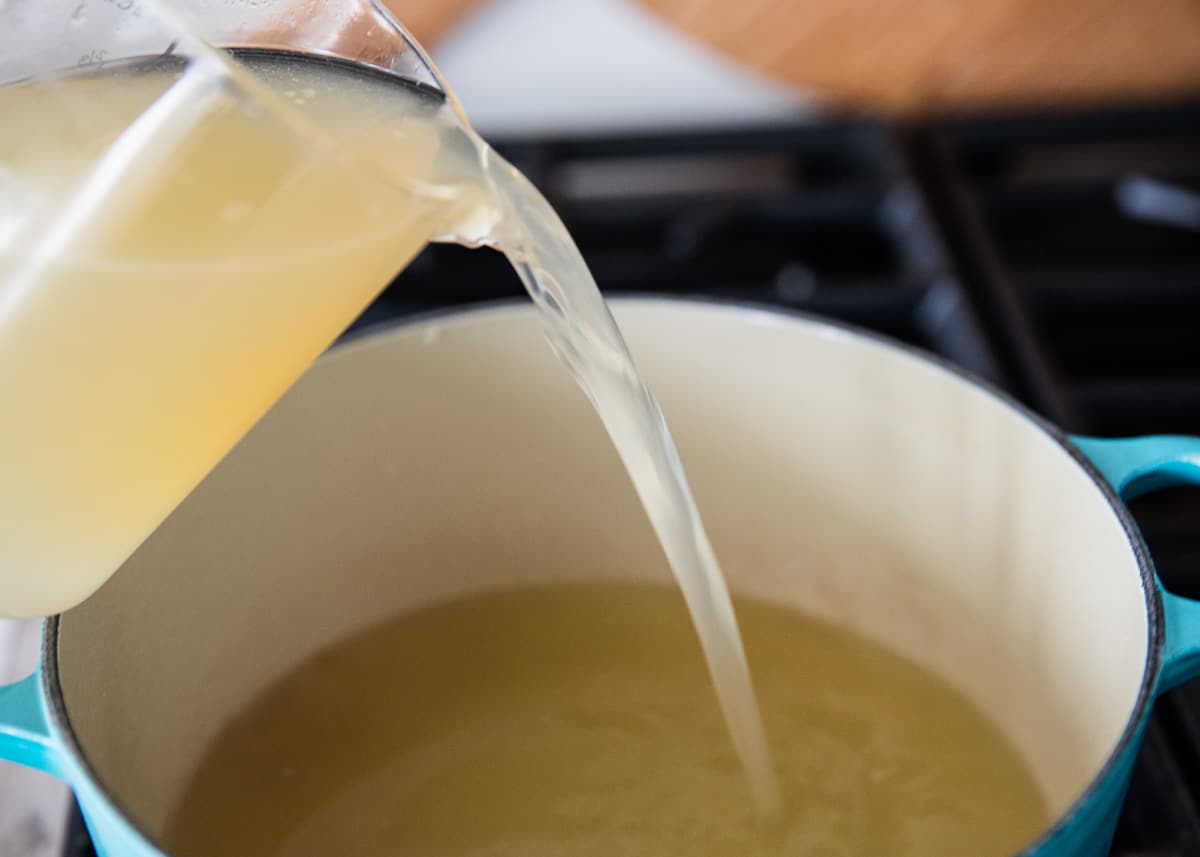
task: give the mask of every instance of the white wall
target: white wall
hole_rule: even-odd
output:
[[[810,100],[798,92],[768,80],[722,56],[674,29],[632,0],[490,0],[443,38],[432,52],[442,71],[459,95],[473,122],[483,134],[621,129],[772,120],[807,112]]]

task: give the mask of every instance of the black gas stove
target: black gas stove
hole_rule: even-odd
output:
[[[792,126],[607,138],[511,140],[497,146],[538,184],[567,223],[605,292],[714,296],[798,309],[867,327],[949,358],[997,384],[1071,432],[1101,435],[1172,432],[1200,434],[1200,102],[1146,108],[1057,114],[967,117],[896,128],[858,119]],[[1200,855],[1200,681],[1164,697],[1153,715],[1112,853],[1124,857]],[[417,258],[360,319],[356,328],[418,311],[521,295],[515,275],[498,254],[434,245]],[[1132,503],[1167,588],[1200,598],[1200,489],[1175,489]],[[93,854],[76,811],[68,840],[68,857]]]

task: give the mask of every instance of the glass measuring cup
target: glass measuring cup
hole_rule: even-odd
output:
[[[381,4],[367,0],[10,0],[0,5],[0,228],[0,400],[5,414],[0,445],[0,616],[46,615],[74,606],[98,587],[418,250],[472,204],[464,190],[436,177],[450,97],[426,55]]]

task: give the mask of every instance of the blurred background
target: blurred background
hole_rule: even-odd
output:
[[[905,115],[987,108],[1136,103],[1194,93],[1200,80],[1200,7],[1192,0],[935,0],[738,0],[565,0],[387,0],[398,15],[434,53],[478,124],[492,130],[648,124],[772,115],[789,106],[818,103],[827,109],[873,110]]]

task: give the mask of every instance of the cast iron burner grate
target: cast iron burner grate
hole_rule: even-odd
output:
[[[864,326],[942,355],[997,383],[1067,429],[1088,434],[1200,431],[1200,103],[1157,108],[1047,116],[1013,115],[959,119],[900,129],[859,121],[653,136],[508,141],[498,147],[545,191],[565,220],[606,292],[720,297],[799,309]],[[1200,854],[1200,686],[1199,682],[1168,695],[1153,717],[1114,844],[1113,857],[1177,857]],[[498,254],[434,245],[421,254],[360,319],[356,328],[423,310],[521,295],[515,276]],[[1200,489],[1165,492],[1133,506],[1169,587],[1200,597]],[[93,854],[75,811],[67,857]]]

